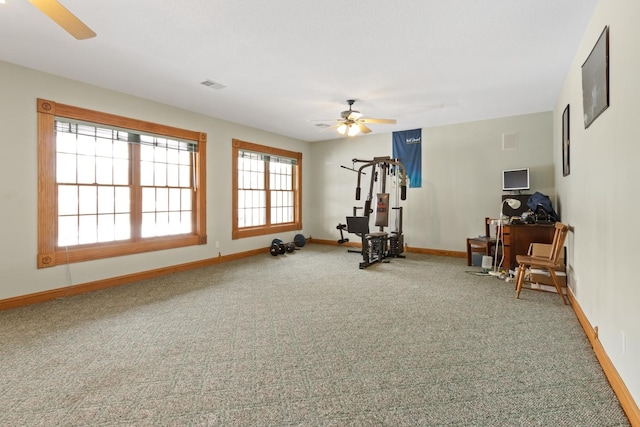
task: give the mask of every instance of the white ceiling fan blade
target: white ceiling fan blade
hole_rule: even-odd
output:
[[[363,134],[367,134],[371,132],[371,129],[370,129],[364,125],[361,121],[358,121],[357,124],[360,130]]]
[[[54,21],[78,40],[88,39],[96,36],[96,33],[92,30],[56,0],[28,0],[32,4]]]
[[[343,122],[338,122],[340,123],[337,123],[324,129],[325,130],[331,130],[336,129],[342,125],[343,125]]]
[[[396,124],[396,120],[394,119],[387,119],[367,118],[363,118],[358,120],[358,122],[363,123],[367,123],[386,124]]]

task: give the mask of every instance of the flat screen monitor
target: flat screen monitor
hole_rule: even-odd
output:
[[[503,171],[503,191],[530,190],[529,173],[529,168],[521,168],[519,169],[512,169]]]

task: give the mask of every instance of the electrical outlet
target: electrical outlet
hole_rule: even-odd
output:
[[[219,248],[220,247],[219,242],[220,241],[215,241],[215,248]]]

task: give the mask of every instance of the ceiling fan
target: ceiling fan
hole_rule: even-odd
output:
[[[349,105],[349,109],[341,112],[341,118],[336,120],[340,122],[328,128],[329,129],[335,129],[342,135],[346,134],[349,136],[354,136],[361,132],[364,134],[370,133],[372,131],[364,124],[368,123],[381,124],[396,124],[396,119],[363,118],[361,112],[351,109],[356,100],[350,99],[346,101]]]
[[[77,39],[80,40],[91,38],[96,36],[97,34],[72,13],[56,0],[29,0],[33,5]]]

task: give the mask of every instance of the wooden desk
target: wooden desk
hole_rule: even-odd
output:
[[[512,224],[503,226],[504,258],[503,267],[514,270],[517,266],[516,255],[527,255],[531,243],[552,243],[555,231],[554,224],[549,224]]]

